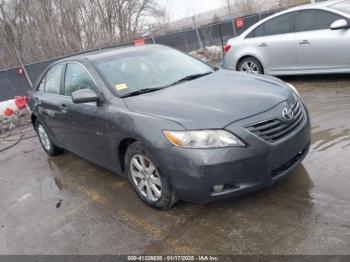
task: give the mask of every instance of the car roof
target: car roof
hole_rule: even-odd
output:
[[[91,51],[89,52],[85,52],[75,55],[71,56],[61,59],[55,63],[60,63],[68,61],[90,60],[91,61],[106,57],[133,52],[139,51],[142,50],[146,51],[149,50],[168,48],[168,47],[162,45],[154,44],[145,44],[147,45],[137,46],[132,46],[114,47]]]
[[[347,0],[328,0],[330,1],[326,1],[314,3],[306,4],[290,8],[285,11],[293,11],[306,9],[313,8],[325,8],[335,4],[340,3],[345,1]]]
[[[249,33],[262,24],[271,19],[279,16],[285,14],[292,12],[301,10],[314,9],[320,9],[329,10],[328,6],[329,7],[335,4],[347,1],[349,0],[331,0],[327,1],[301,5],[284,10],[267,17],[256,23],[247,29],[239,36],[237,37],[241,38],[245,38]],[[333,10],[333,12],[339,12],[341,11]]]

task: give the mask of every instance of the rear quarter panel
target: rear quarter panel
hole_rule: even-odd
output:
[[[225,56],[223,66],[227,69],[236,70],[239,62],[241,59],[247,56],[252,56],[259,60],[262,64],[264,67],[263,57],[256,47],[256,42],[255,44],[254,38],[249,38],[247,39],[238,39],[240,40],[233,39],[228,42],[228,44],[232,45],[231,49],[229,51]]]

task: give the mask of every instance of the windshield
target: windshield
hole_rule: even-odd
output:
[[[116,92],[120,96],[125,96],[131,93],[146,89],[157,89],[168,86],[183,78],[194,75],[198,75],[213,72],[211,67],[191,57],[176,50],[169,48],[160,47],[158,48],[147,48],[111,56],[96,59],[92,61],[99,72]]]
[[[336,4],[330,6],[330,8],[346,13],[350,15],[350,0],[345,0],[347,1],[340,2]]]

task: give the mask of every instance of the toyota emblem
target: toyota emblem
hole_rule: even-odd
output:
[[[291,121],[294,117],[294,113],[292,109],[289,107],[287,107],[283,109],[282,114],[283,118],[287,121]]]

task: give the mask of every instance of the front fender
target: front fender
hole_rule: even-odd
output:
[[[169,120],[139,113],[129,111],[121,114],[117,121],[119,122],[118,126],[114,127],[112,133],[114,140],[112,146],[114,149],[116,159],[119,158],[119,148],[121,144],[124,140],[129,139],[141,142],[148,151],[157,159],[158,151],[160,149],[174,147],[165,137],[162,132],[164,130],[184,130],[184,127],[177,123]],[[119,163],[117,172],[122,172],[122,167],[121,163]]]

